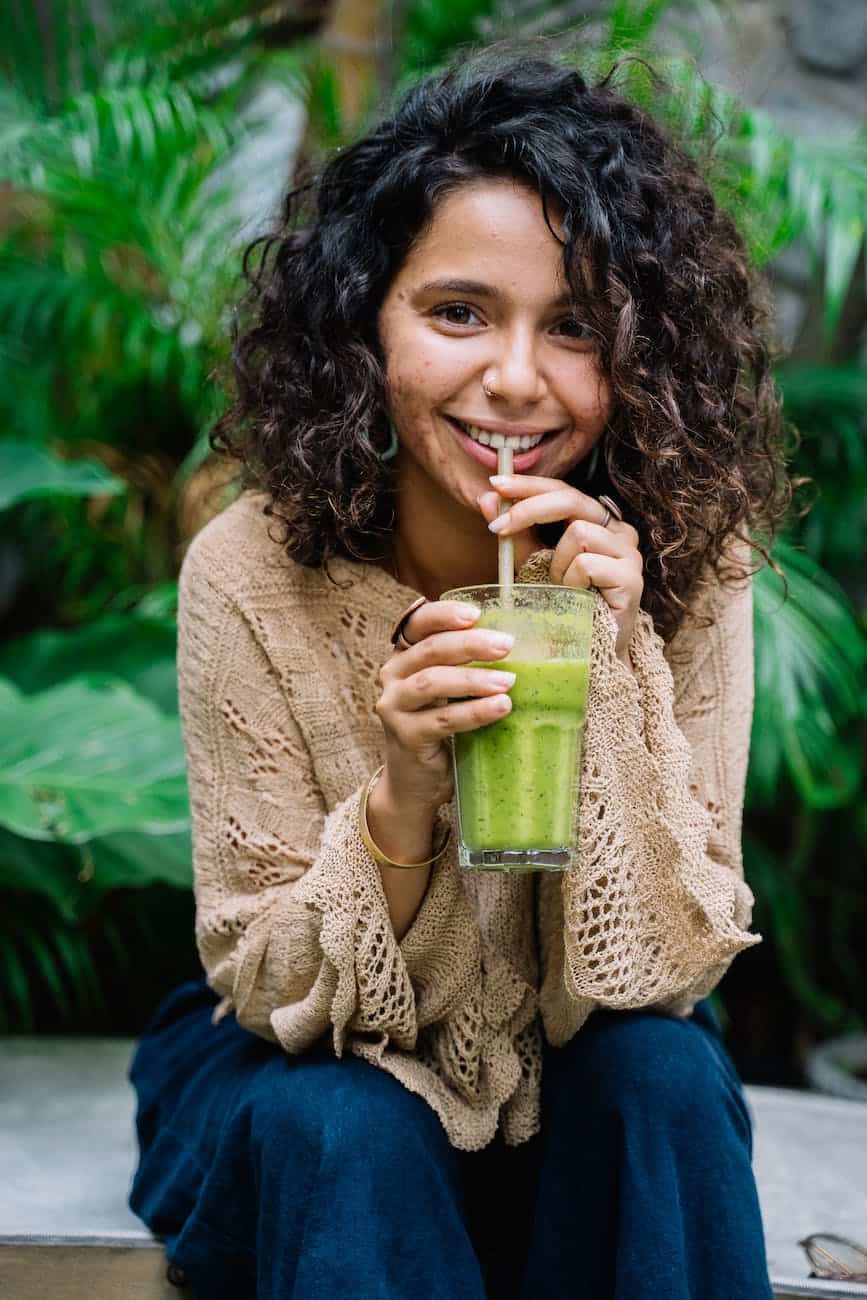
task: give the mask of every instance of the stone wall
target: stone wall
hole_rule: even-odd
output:
[[[787,132],[825,140],[849,137],[867,122],[867,0],[720,0],[701,4],[693,0],[674,0],[656,26],[655,41],[662,52],[691,56],[709,82],[731,92],[744,104],[764,110]],[[805,248],[792,245],[767,268],[775,294],[779,340],[785,350],[803,358],[861,359],[867,365],[867,308],[863,259],[853,278],[854,288],[846,305],[837,339],[830,347],[822,333],[821,286],[815,285]],[[578,41],[583,30],[592,44],[599,35],[611,0],[568,0],[541,6],[537,0],[498,0],[499,18],[526,31],[543,33],[573,28]],[[496,18],[487,25],[492,37],[499,23]]]
[[[674,48],[692,49],[705,76],[749,105],[761,107],[789,132],[823,140],[850,137],[867,122],[867,0],[735,0],[725,15],[704,9],[672,10],[665,18],[661,31]],[[824,351],[807,255],[797,244],[786,250],[769,268],[775,292],[780,341],[807,357]],[[862,261],[832,356],[842,361],[860,353],[864,362],[865,302]]]

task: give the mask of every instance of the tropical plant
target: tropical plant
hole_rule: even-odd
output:
[[[372,39],[387,7],[335,5],[328,13],[220,0],[127,4],[122,16],[94,24],[85,0],[49,6],[51,42],[39,24],[46,9],[16,8],[0,61],[0,407],[7,436],[0,446],[4,539],[0,552],[0,707],[5,721],[0,784],[0,885],[10,897],[0,922],[0,1029],[66,1024],[87,1028],[136,1027],[161,987],[196,967],[191,938],[190,859],[174,676],[174,582],[184,542],[233,490],[228,473],[208,452],[207,436],[224,398],[214,376],[224,355],[242,245],[275,205],[294,154],[315,158],[350,138],[391,94],[471,40],[505,34],[511,24],[542,31],[591,72],[629,54],[618,75],[629,92],[663,114],[710,169],[717,195],[742,227],[758,264],[797,243],[811,260],[825,335],[818,354],[778,368],[790,418],[802,432],[792,468],[817,482],[816,504],[806,517],[794,516],[774,555],[788,582],[788,600],[772,569],[756,577],[756,705],[744,850],[760,927],[771,937],[782,977],[815,1031],[867,1020],[867,995],[857,918],[867,901],[859,867],[867,847],[864,785],[865,653],[863,557],[867,504],[864,373],[833,347],[858,266],[867,209],[867,155],[863,138],[816,143],[788,135],[769,117],[707,84],[690,58],[671,56],[654,44],[671,7],[665,0],[614,0],[576,35],[573,6],[518,0],[414,0],[387,8],[395,40],[382,59]]]

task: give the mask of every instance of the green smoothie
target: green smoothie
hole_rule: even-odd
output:
[[[557,849],[572,842],[577,794],[578,766],[586,709],[589,669],[588,660],[555,658],[537,661],[474,662],[471,666],[513,671],[517,678],[509,693],[513,708],[508,715],[480,729],[454,735],[454,750],[462,837],[468,849]]]

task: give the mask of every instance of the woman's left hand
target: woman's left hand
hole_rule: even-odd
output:
[[[638,547],[638,533],[631,525],[612,517],[607,526],[602,526],[606,508],[599,501],[560,480],[528,475],[495,476],[491,491],[482,493],[477,500],[481,511],[498,536],[514,536],[538,524],[566,520],[570,521],[554,551],[550,567],[550,581],[560,585],[599,590],[609,606],[618,628],[616,651],[618,657],[629,666],[628,649],[643,594],[643,559]],[[507,514],[497,516],[501,496],[510,506]]]

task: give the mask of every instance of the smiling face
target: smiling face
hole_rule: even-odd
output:
[[[467,183],[441,200],[425,233],[417,240],[391,285],[380,310],[378,328],[385,359],[390,414],[402,445],[397,464],[401,502],[419,493],[427,511],[439,500],[444,518],[454,514],[455,503],[470,509],[485,528],[476,500],[496,468],[496,435],[504,436],[515,451],[514,471],[561,479],[590,452],[605,428],[611,405],[609,385],[599,369],[597,348],[571,303],[562,265],[562,248],[547,226],[537,192],[510,180],[488,179]]]

